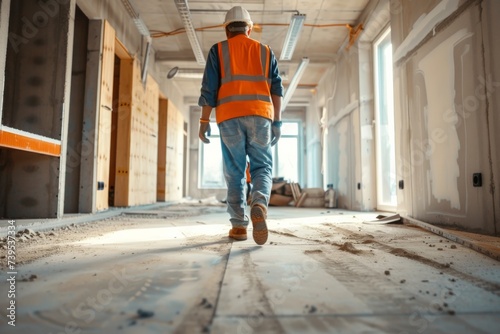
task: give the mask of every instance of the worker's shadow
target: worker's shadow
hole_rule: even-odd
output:
[[[216,250],[222,253],[232,254],[230,256],[240,255],[255,251],[263,248],[263,246],[256,245],[252,245],[247,247],[241,247],[233,248],[233,245],[238,245],[241,243],[226,236],[221,236],[220,238],[213,241],[197,243],[192,240],[187,239],[187,243],[186,245],[170,247],[151,249],[142,254],[152,253],[150,254],[169,253],[175,253],[197,249],[203,250],[208,248],[211,250]]]

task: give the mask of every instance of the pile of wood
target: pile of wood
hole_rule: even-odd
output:
[[[269,205],[274,206],[290,206],[292,205],[296,207],[324,207],[325,204],[324,199],[324,190],[321,188],[306,188],[302,189],[298,183],[283,181],[273,181],[273,183]]]

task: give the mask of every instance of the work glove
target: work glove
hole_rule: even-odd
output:
[[[277,143],[280,138],[281,134],[281,129],[279,126],[273,125],[272,124],[271,130],[272,134],[271,139],[271,146],[273,146]]]
[[[202,142],[206,143],[210,143],[210,140],[206,137],[205,133],[208,136],[212,135],[211,134],[211,127],[209,122],[200,122],[199,131],[199,137]]]

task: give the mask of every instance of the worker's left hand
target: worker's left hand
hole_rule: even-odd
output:
[[[272,134],[271,138],[272,138],[271,142],[271,146],[273,146],[277,143],[280,138],[281,134],[281,130],[280,127],[276,126],[272,126],[271,128]]]
[[[199,139],[205,143],[210,143],[210,140],[206,137],[206,133],[209,137],[211,133],[211,127],[209,122],[200,122],[199,133]]]

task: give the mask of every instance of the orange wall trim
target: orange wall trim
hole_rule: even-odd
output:
[[[61,146],[60,141],[15,129],[9,128],[1,125],[0,130],[0,147],[4,147],[27,151],[37,153],[59,157],[61,153]]]

